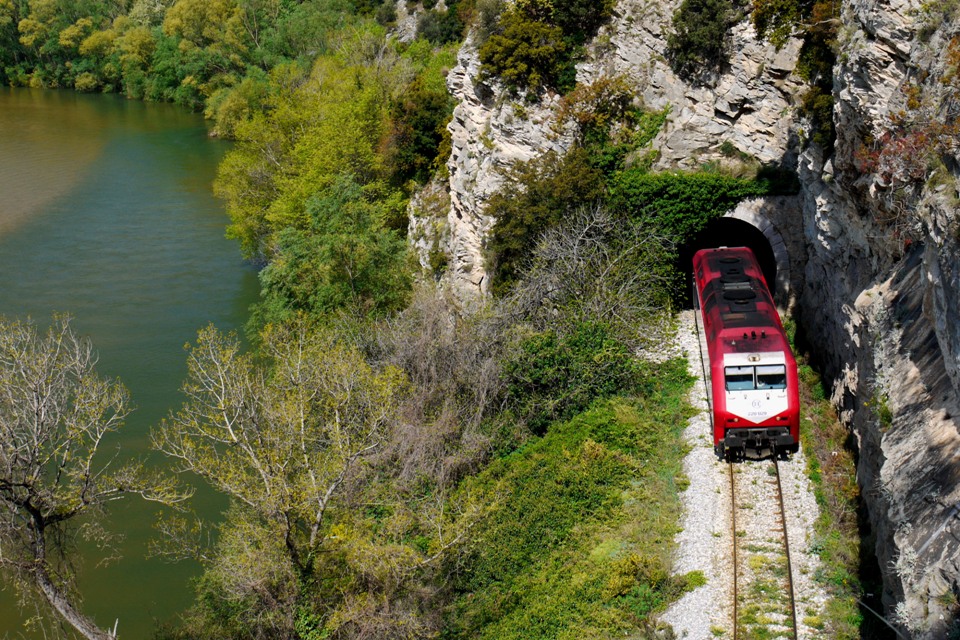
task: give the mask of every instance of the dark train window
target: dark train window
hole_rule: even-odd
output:
[[[786,371],[784,365],[766,365],[757,367],[757,389],[786,389]]]

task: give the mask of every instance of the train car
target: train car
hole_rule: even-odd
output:
[[[693,294],[705,381],[712,420],[714,445],[717,455],[728,460],[744,456],[747,451],[785,455],[799,450],[799,387],[796,361],[792,353],[771,294],[751,249],[722,247],[697,251],[693,259],[694,287]]]

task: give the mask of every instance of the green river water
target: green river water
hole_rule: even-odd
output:
[[[197,330],[211,321],[222,329],[240,329],[257,292],[255,270],[241,261],[237,244],[224,238],[226,215],[211,191],[216,167],[228,144],[209,139],[202,118],[167,105],[145,104],[111,96],[0,88],[0,314],[48,321],[53,311],[72,314],[75,329],[91,338],[100,355],[100,373],[120,377],[129,388],[137,409],[118,438],[125,455],[149,455],[149,429],[181,401],[178,390],[186,371],[184,344],[196,337]],[[119,619],[119,637],[130,640],[150,637],[156,620],[171,622],[192,600],[191,580],[199,571],[194,563],[169,564],[145,558],[157,507],[129,499],[110,513],[109,530],[124,533],[120,560],[102,566],[102,554],[85,549],[81,570],[82,609],[104,627]],[[33,610],[20,608],[8,584],[0,594],[0,637],[44,638],[40,631],[23,629]],[[209,517],[216,517],[225,504],[206,490],[196,506]]]

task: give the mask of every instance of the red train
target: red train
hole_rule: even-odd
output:
[[[729,459],[743,456],[747,450],[785,454],[797,452],[799,445],[799,396],[797,366],[765,279],[751,250],[743,247],[723,248],[699,250],[693,257],[694,299],[702,362],[712,419],[714,444],[717,455]]]

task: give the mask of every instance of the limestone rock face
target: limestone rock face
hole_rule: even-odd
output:
[[[579,80],[588,82],[601,75],[625,75],[633,80],[647,107],[654,109],[670,108],[671,114],[659,141],[660,168],[693,168],[708,160],[720,158],[719,147],[725,142],[765,163],[791,163],[791,137],[793,105],[801,84],[793,73],[801,43],[793,38],[780,50],[757,39],[753,27],[747,22],[738,23],[731,35],[729,65],[717,76],[705,79],[705,84],[690,85],[676,76],[666,60],[666,35],[671,28],[671,19],[679,3],[624,0],[617,4],[616,16],[597,38],[592,61],[582,66]]]
[[[884,573],[884,601],[888,614],[910,638],[946,638],[956,623],[955,597],[960,591],[960,435],[957,421],[960,341],[956,174],[943,167],[939,187],[892,185],[887,177],[862,172],[858,160],[867,139],[884,140],[884,134],[903,135],[891,128],[891,116],[906,111],[937,113],[946,38],[952,25],[920,25],[916,18],[922,14],[920,2],[855,0],[844,6],[840,61],[835,70],[836,152],[826,164],[812,148],[803,154],[801,164],[807,253],[806,286],[801,301],[802,322],[834,379],[834,400],[860,441],[859,479],[875,536],[878,561]],[[905,88],[915,85],[933,104],[909,105]],[[933,29],[924,39],[918,36],[920,29]]]
[[[501,185],[504,171],[514,162],[529,160],[551,150],[564,152],[572,140],[554,131],[556,96],[547,96],[540,104],[532,105],[510,100],[498,84],[477,81],[480,65],[476,45],[469,37],[458,54],[458,63],[448,76],[448,87],[457,102],[449,129],[451,136],[452,152],[447,164],[450,176],[449,185],[451,205],[448,218],[450,257],[449,279],[454,290],[464,299],[486,294],[490,285],[484,263],[484,249],[485,241],[495,221],[483,212],[486,201]]]

